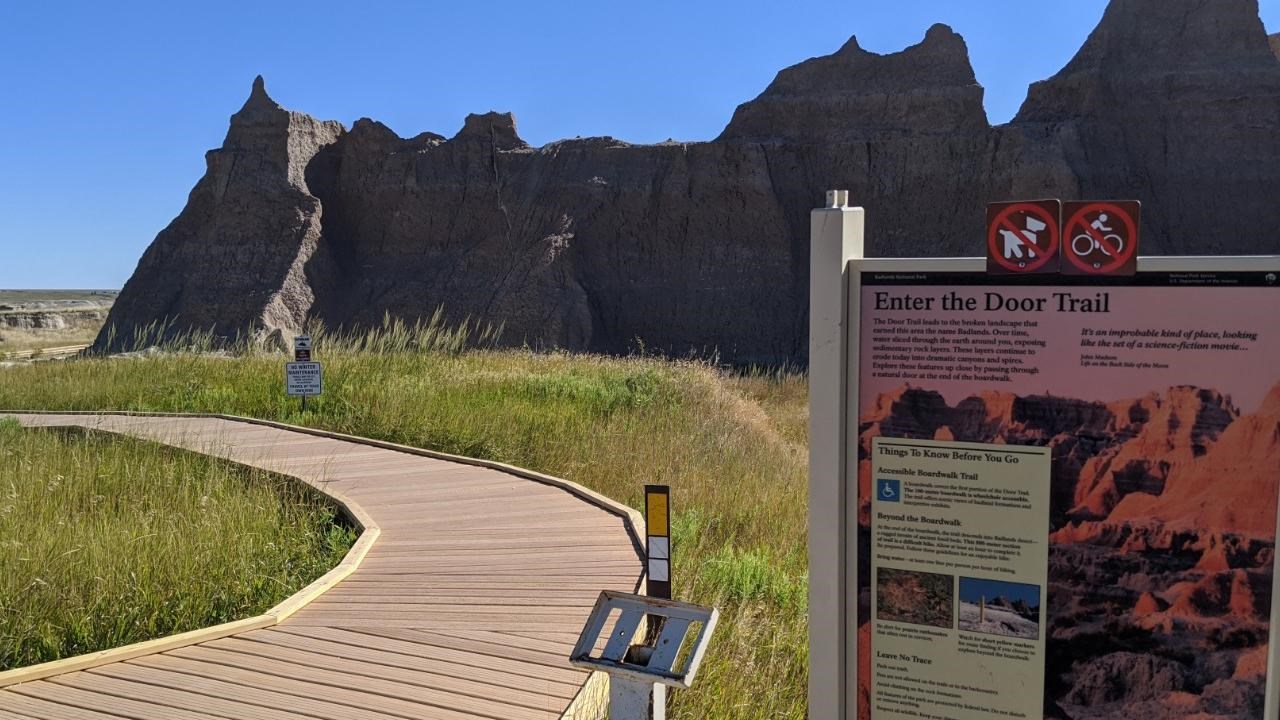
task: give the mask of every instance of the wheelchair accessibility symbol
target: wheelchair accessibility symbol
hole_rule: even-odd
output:
[[[885,502],[899,502],[901,498],[901,494],[900,481],[895,479],[879,479],[877,483],[876,495],[878,500]]]

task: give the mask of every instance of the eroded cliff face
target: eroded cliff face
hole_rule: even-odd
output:
[[[1163,254],[1242,254],[1277,251],[1278,243],[1264,228],[1275,223],[1280,162],[1280,68],[1258,16],[1256,0],[1213,1],[1112,0],[1100,24],[1074,58],[1054,77],[1032,85],[1027,99],[1012,124],[1059,147],[1079,185],[1082,197],[1117,197],[1128,192],[1144,202],[1143,223],[1147,248]]]
[[[184,210],[148,250],[113,311],[98,347],[121,347],[134,327],[170,318],[174,329],[212,329],[218,334],[291,332],[313,317],[345,328],[378,323],[387,314],[413,320],[443,308],[448,319],[503,324],[505,342],[615,353],[643,346],[674,354],[714,352],[734,362],[804,361],[807,342],[808,213],[828,187],[849,188],[853,203],[867,207],[870,253],[887,256],[980,254],[985,203],[1017,196],[1136,197],[1144,202],[1145,253],[1267,253],[1279,251],[1280,203],[1280,64],[1259,21],[1255,0],[1116,0],[1078,55],[1057,76],[1033,86],[1020,115],[1007,125],[990,127],[963,39],[945,26],[933,26],[920,44],[886,56],[867,52],[853,39],[835,53],[783,70],[759,97],[740,106],[714,142],[634,145],[606,137],[561,141],[536,149],[521,140],[510,114],[471,115],[452,139],[428,132],[405,140],[375,120],[359,119],[350,130],[278,107],[258,82]]]

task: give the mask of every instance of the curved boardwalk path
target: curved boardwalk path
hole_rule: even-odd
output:
[[[0,688],[0,720],[118,719],[163,720],[441,719],[548,720],[561,717],[587,680],[587,674],[568,665],[566,657],[601,589],[635,591],[643,569],[634,527],[621,515],[561,488],[505,472],[281,428],[219,418],[15,414],[26,425],[82,426],[151,439],[293,476],[346,497],[381,528],[381,535],[355,572],[278,625],[140,657]]]

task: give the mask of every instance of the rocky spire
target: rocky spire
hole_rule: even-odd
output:
[[[271,162],[270,166],[282,172],[288,182],[306,191],[305,168],[321,147],[333,143],[345,130],[337,121],[320,121],[304,113],[287,111],[267,94],[263,77],[259,75],[254,79],[249,97],[239,111],[233,115],[221,151],[249,152],[259,154]]]
[[[206,153],[207,171],[190,194],[187,205],[173,223],[159,234],[114,305],[97,346],[113,350],[129,340],[135,329],[151,322],[140,318],[179,318],[184,325],[174,329],[207,328],[226,338],[246,331],[257,337],[300,330],[315,297],[307,273],[321,239],[321,202],[308,190],[307,168],[320,151],[336,142],[345,133],[341,124],[286,110],[268,96],[262,76],[256,77],[245,105],[233,115],[222,147]]]
[[[1098,104],[1125,103],[1132,95],[1118,88],[1130,85],[1146,96],[1159,89],[1150,87],[1151,80],[1175,74],[1195,73],[1209,91],[1232,93],[1244,83],[1255,93],[1260,89],[1254,84],[1261,80],[1273,89],[1280,86],[1280,69],[1259,16],[1257,0],[1112,0],[1097,27],[1071,61],[1056,76],[1032,85],[1027,99],[1015,121],[1038,122],[1106,110]]]
[[[505,150],[530,147],[518,135],[513,114],[491,111],[483,114],[469,114],[466,118],[463,127],[453,139],[455,141],[471,141],[494,142],[499,150]]]
[[[896,53],[881,55],[862,49],[854,36],[832,55],[812,59],[781,71],[760,96],[739,106],[720,140],[830,140],[873,137],[879,134],[900,132],[945,133],[985,130],[988,126],[982,103],[983,91],[974,74],[963,38],[946,25],[936,24],[929,29],[922,42]]]

